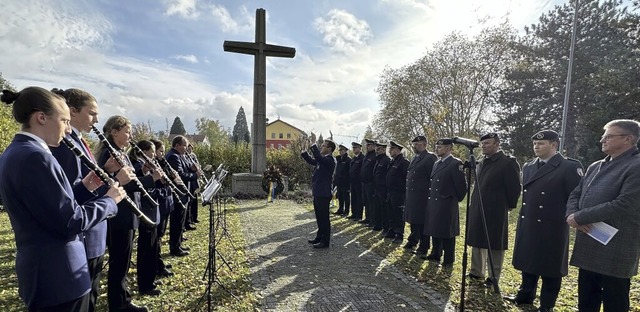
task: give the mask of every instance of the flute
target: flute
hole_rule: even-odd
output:
[[[133,140],[130,140],[129,143],[134,149],[137,154],[141,156],[146,163],[152,166],[154,170],[160,174],[162,179],[166,181],[173,192],[181,196],[186,194],[180,190],[169,178],[159,165],[147,156]],[[181,207],[182,208],[186,209],[183,203],[178,199],[178,201]]]
[[[162,158],[158,158],[158,160],[161,166],[170,172],[171,176],[169,177],[174,178],[179,175],[178,174],[170,165],[166,159],[161,157]],[[185,189],[181,190],[188,195],[191,199],[195,199],[195,197],[184,184],[181,186]]]
[[[100,140],[107,149],[113,158],[117,161],[120,166],[124,167],[128,166],[121,157],[120,155],[108,141],[102,132],[93,125],[92,124],[91,128],[93,132],[97,135]],[[151,196],[146,190],[143,186],[139,179],[135,178],[133,180],[136,184],[143,197],[150,202],[154,206],[158,207],[159,205]]]
[[[82,163],[96,174],[106,185],[111,186],[115,185],[115,181],[109,177],[107,173],[94,163],[88,159],[86,155],[70,141],[66,138],[61,139],[65,145],[80,159]],[[152,227],[158,226],[157,224],[144,214],[137,206],[129,196],[125,194],[125,196],[123,200],[131,210],[135,216],[148,225]]]

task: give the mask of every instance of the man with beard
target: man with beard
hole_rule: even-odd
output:
[[[433,166],[437,159],[436,155],[426,150],[427,142],[426,137],[421,135],[414,138],[412,141],[415,154],[408,167],[406,187],[406,201],[404,215],[405,219],[410,225],[410,234],[404,248],[412,250],[416,245],[418,247],[415,252],[418,256],[426,254],[430,246],[429,237],[424,236],[424,225],[426,214],[429,190],[430,184],[429,179]]]

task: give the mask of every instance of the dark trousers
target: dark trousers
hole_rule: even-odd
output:
[[[362,184],[359,182],[350,184],[351,202],[352,216],[357,219],[361,219],[363,214],[363,201],[364,203]]]
[[[184,226],[186,214],[186,210],[179,204],[176,204],[170,216],[170,238],[169,243],[171,251],[177,250],[181,244],[181,238],[184,230]],[[178,200],[180,199],[174,196],[174,201]],[[184,206],[188,207],[189,202]]]
[[[532,301],[535,299],[538,281],[542,277],[542,285],[540,295],[540,307],[547,308],[553,308],[554,306],[560,290],[562,278],[560,277],[546,277],[524,272],[522,272],[522,282],[516,297],[520,301]]]
[[[432,237],[432,249],[431,254],[435,256],[440,259],[444,252],[444,258],[443,263],[453,263],[455,260],[455,237],[449,238],[440,238]]]
[[[403,236],[404,232],[405,224],[403,219],[404,213],[404,206],[394,206],[388,201],[387,206],[389,211],[390,229],[397,235]]]
[[[408,244],[412,246],[418,245],[417,252],[422,253],[426,253],[430,247],[429,236],[423,235],[424,224],[410,224],[410,229],[411,231],[408,237]]]
[[[376,211],[374,212],[375,218],[374,226],[377,228],[381,228],[386,229],[389,227],[389,222],[388,218],[389,218],[387,210],[386,190],[379,190],[381,191],[376,191],[375,195],[376,205],[374,206]]]
[[[131,301],[131,296],[127,289],[127,281],[126,276],[129,270],[131,258],[134,233],[134,229],[115,229],[109,226],[109,255],[108,286],[108,303],[110,311],[119,309]]]
[[[161,250],[161,241],[166,231],[167,223],[169,215],[162,215],[161,214],[159,223],[157,227],[157,240],[158,244],[157,253],[157,264],[156,262],[157,271],[161,271],[165,268],[165,264],[161,256],[162,251]]]
[[[370,221],[374,218],[372,209],[375,204],[375,198],[374,200],[375,192],[375,186],[373,182],[369,182],[365,183],[362,183],[364,199],[363,203],[364,203],[365,219]]]
[[[326,244],[330,244],[330,238],[331,232],[330,228],[329,205],[332,197],[324,197],[314,196],[313,199],[314,210],[316,218],[318,229],[316,239],[317,240]]]
[[[139,230],[137,256],[137,277],[138,287],[141,292],[148,291],[155,288],[154,283],[157,271],[157,260],[159,252],[159,248],[157,232],[157,228],[150,229],[141,227]]]
[[[74,300],[53,306],[37,308],[29,308],[28,311],[31,312],[83,312],[88,311],[89,307],[89,299],[90,293],[83,296]]]
[[[338,213],[347,214],[349,214],[350,210],[350,199],[349,186],[338,186],[337,189],[337,196],[339,203]]]
[[[88,259],[88,267],[90,275],[91,283],[91,290],[89,294],[88,311],[91,312],[95,311],[95,307],[97,300],[99,296],[100,284],[101,273],[103,268],[104,256],[99,256],[99,257]]]
[[[580,312],[599,312],[602,303],[604,306],[604,312],[625,312],[629,311],[630,305],[629,297],[630,287],[630,278],[618,278],[580,269],[578,280],[578,306]]]
[[[198,195],[194,192],[196,191],[192,191],[192,193],[195,197],[196,198],[190,200],[188,208],[189,208],[189,220],[188,218],[189,223],[193,223],[197,220],[198,214],[198,204],[199,206]]]

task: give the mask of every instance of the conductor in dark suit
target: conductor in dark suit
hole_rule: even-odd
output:
[[[393,243],[402,243],[404,232],[404,223],[403,219],[406,191],[406,179],[409,162],[402,153],[403,146],[393,141],[389,141],[389,153],[391,157],[391,162],[388,169],[386,178],[387,200],[387,208],[389,219],[389,229],[385,235],[385,238],[393,238]]]
[[[413,147],[416,154],[411,161],[408,168],[406,187],[405,222],[409,223],[411,232],[404,248],[409,249],[413,249],[417,244],[416,254],[421,255],[426,254],[430,246],[429,237],[425,237],[423,233],[427,207],[429,189],[430,185],[429,179],[433,166],[437,159],[436,155],[427,151],[427,141],[425,136],[417,136],[412,141]]]
[[[312,244],[314,248],[328,248],[330,244],[330,234],[331,236],[329,213],[329,206],[332,195],[332,179],[336,166],[336,160],[332,154],[336,147],[335,143],[331,140],[326,139],[319,149],[317,144],[313,144],[310,149],[313,159],[308,151],[304,151],[300,154],[304,160],[315,167],[312,176],[312,189],[314,209],[318,228],[316,236],[313,240],[307,241]]]
[[[455,237],[460,234],[459,223],[459,208],[458,203],[463,200],[466,194],[466,180],[462,169],[463,164],[461,160],[452,156],[451,154],[453,143],[451,139],[446,138],[436,141],[435,153],[438,157],[430,175],[430,184],[426,218],[424,230],[424,235],[432,237],[433,246],[430,255],[425,257],[428,260],[439,262],[444,251],[443,266],[452,266],[455,259]]]
[[[358,221],[358,220],[362,219],[363,209],[363,194],[362,185],[360,177],[360,173],[364,156],[361,151],[362,145],[356,142],[352,142],[352,148],[354,156],[351,160],[349,168],[350,189],[351,201],[351,214],[348,218]]]
[[[339,209],[334,213],[337,215],[348,215],[350,211],[350,196],[349,192],[350,184],[350,175],[349,175],[351,159],[347,153],[348,149],[347,147],[341,144],[338,148],[340,154],[338,155],[336,170],[334,178],[334,183],[337,188],[337,196],[339,204]]]
[[[497,133],[487,133],[480,138],[483,156],[478,165],[476,183],[471,199],[471,204],[469,214],[469,228],[468,243],[472,248],[471,266],[469,277],[476,279],[483,279],[487,270],[491,275],[491,269],[487,267],[489,246],[490,242],[493,262],[493,269],[496,281],[500,278],[504,256],[504,252],[508,246],[508,212],[516,207],[521,192],[520,179],[520,167],[515,158],[505,155],[500,149],[500,141]],[[485,233],[483,222],[481,215],[481,208],[484,212],[488,234]],[[484,284],[491,287],[491,279],[486,279]],[[487,243],[487,234],[490,238]]]
[[[513,266],[522,272],[522,281],[518,292],[516,296],[504,298],[517,304],[532,304],[536,294],[538,280],[542,277],[542,286],[540,294],[540,312],[552,311],[560,289],[562,277],[568,275],[568,250],[569,228],[565,221],[566,204],[570,194],[580,181],[583,168],[580,162],[563,157],[557,150],[559,143],[559,135],[553,130],[543,130],[532,136],[533,148],[536,158],[524,164],[522,171],[523,179],[522,204],[518,220],[513,256]]]

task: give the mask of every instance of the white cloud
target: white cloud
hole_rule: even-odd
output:
[[[194,64],[199,62],[196,56],[192,54],[188,55],[176,55],[172,57],[171,58],[185,61],[189,63],[194,63]]]
[[[366,45],[368,40],[373,37],[371,30],[366,21],[359,19],[352,14],[344,10],[334,9],[328,12],[326,17],[319,17],[315,19],[314,24],[315,28],[324,36],[323,41],[331,50],[351,54],[357,52],[358,48]]]
[[[196,19],[199,15],[197,8],[197,0],[164,0],[163,2],[165,6],[166,10],[165,9],[165,14],[169,16],[177,15],[183,18],[188,19]]]
[[[253,29],[255,23],[253,18],[245,6],[240,7],[240,14],[234,19],[231,15],[229,11],[224,6],[220,5],[213,4],[209,7],[211,15],[219,26],[222,32],[227,33],[232,33],[232,34],[245,32]]]

